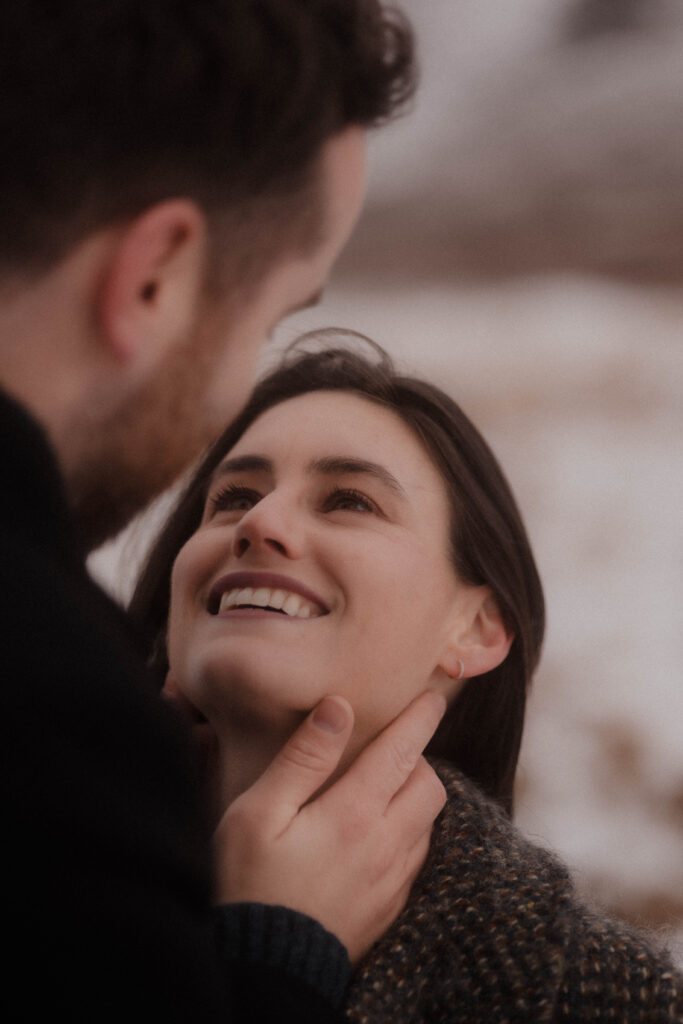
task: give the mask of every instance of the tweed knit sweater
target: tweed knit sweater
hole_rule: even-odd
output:
[[[435,1024],[439,1022],[477,1024],[610,1021],[644,1024],[683,1022],[683,977],[673,968],[667,955],[627,926],[595,916],[579,903],[565,869],[552,855],[524,840],[499,809],[458,772],[441,762],[435,765],[449,793],[448,803],[436,825],[427,862],[412,891],[408,906],[356,970],[348,993],[347,1020],[364,1024]]]

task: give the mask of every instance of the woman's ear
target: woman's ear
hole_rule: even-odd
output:
[[[205,218],[198,206],[187,199],[171,199],[152,206],[122,229],[116,238],[102,278],[98,305],[100,333],[109,352],[119,364],[151,369],[174,343],[185,338],[193,327],[205,273],[207,235]]]
[[[165,682],[162,691],[162,696],[170,702],[174,704],[192,721],[204,721],[203,716],[182,692],[171,670],[169,670],[166,676]]]
[[[182,703],[183,697],[176,680],[170,669],[166,675],[164,685],[161,692],[163,697],[174,703]]]
[[[439,667],[452,679],[467,679],[487,673],[502,663],[507,656],[514,637],[505,626],[498,604],[488,586],[469,587],[469,593],[458,609],[458,616],[440,662]]]

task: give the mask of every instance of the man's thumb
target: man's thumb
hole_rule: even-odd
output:
[[[316,707],[297,730],[251,790],[252,794],[259,790],[259,798],[266,802],[266,812],[274,825],[273,817],[280,819],[276,827],[284,828],[334,771],[348,742],[354,719],[352,708],[344,698],[328,695]]]

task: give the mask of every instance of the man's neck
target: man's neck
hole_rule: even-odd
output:
[[[60,264],[41,277],[24,279],[14,278],[0,282],[0,382],[5,390],[24,406],[46,429],[63,467],[69,460],[69,442],[70,424],[86,398],[89,366],[83,356],[83,312],[77,313],[73,298],[79,283],[72,280],[76,269]]]
[[[17,270],[0,277],[0,384],[46,428],[64,470],[73,460],[74,424],[81,421],[84,408],[93,403],[92,386],[95,373],[102,375],[96,311],[101,270],[112,242],[106,231],[89,237],[44,271]]]

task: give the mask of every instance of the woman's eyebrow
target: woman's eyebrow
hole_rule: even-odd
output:
[[[390,471],[380,464],[368,460],[347,456],[327,456],[312,461],[307,468],[309,473],[329,475],[340,474],[365,474],[373,477],[402,497],[407,496],[404,488]],[[248,454],[225,459],[214,471],[212,481],[230,473],[251,472],[274,473],[273,461],[264,456]]]
[[[221,462],[212,475],[212,482],[220,477],[231,473],[248,472],[260,472],[273,473],[273,464],[271,460],[265,457],[256,455],[244,455],[225,459]]]
[[[329,456],[312,461],[308,468],[309,472],[328,475],[337,474],[367,474],[377,479],[390,489],[402,497],[406,497],[406,492],[397,479],[383,465],[367,460],[342,456]]]

